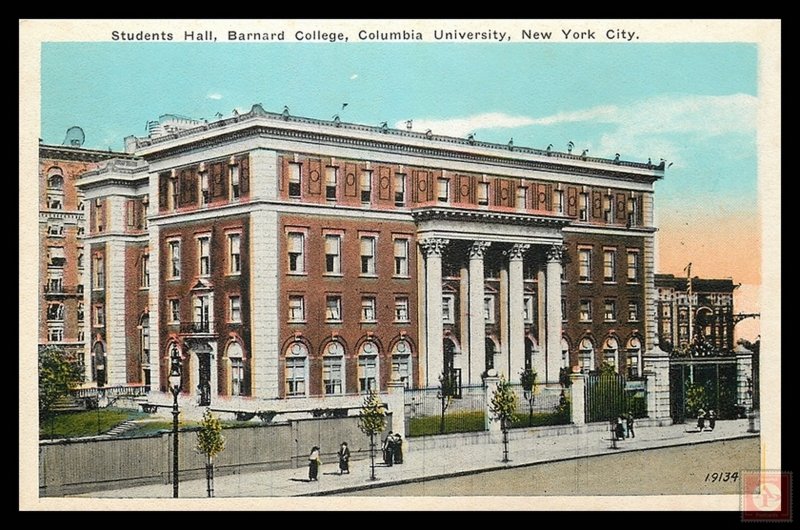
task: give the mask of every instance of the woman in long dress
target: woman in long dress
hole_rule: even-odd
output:
[[[318,481],[318,476],[319,466],[321,462],[320,457],[320,451],[319,447],[315,446],[311,448],[311,452],[308,458],[309,466],[308,475],[310,481]]]

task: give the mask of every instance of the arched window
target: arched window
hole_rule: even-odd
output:
[[[306,396],[307,392],[307,370],[308,348],[301,342],[295,342],[287,349],[286,356],[285,379],[285,394],[287,397],[298,396]]]
[[[54,174],[48,178],[47,186],[49,190],[58,191],[63,191],[64,179],[60,174]]]
[[[63,209],[64,187],[64,179],[60,168],[55,167],[48,170],[47,185],[47,207],[50,209]]]
[[[326,345],[323,354],[323,371],[322,376],[325,395],[340,395],[344,393],[345,386],[344,377],[344,358],[345,350],[342,344],[337,341],[333,341]]]
[[[586,372],[594,370],[594,345],[590,338],[584,336],[579,345],[579,364],[582,371]]]
[[[533,370],[533,358],[535,350],[535,345],[532,339],[528,337],[525,337],[524,366],[526,370],[528,369]]]
[[[359,393],[368,393],[370,390],[379,391],[379,361],[378,356],[379,350],[377,344],[372,341],[365,341],[361,346],[359,350],[358,361],[358,371]]]
[[[406,388],[410,388],[412,371],[412,366],[411,355],[412,351],[411,344],[406,340],[399,340],[394,346],[392,350],[392,379],[402,381]]]
[[[494,360],[496,353],[496,346],[494,340],[489,337],[485,337],[485,370],[487,371],[494,368]]]
[[[569,343],[566,338],[562,337],[561,340],[562,362],[562,366],[568,368],[570,367],[569,354],[569,350],[570,348]]]
[[[91,357],[92,380],[96,382],[97,387],[105,386],[106,376],[106,368],[105,349],[102,342],[98,341],[92,346]]]
[[[243,352],[240,342],[233,341],[228,344],[226,351],[226,356],[229,362],[230,384],[230,396],[236,396],[245,395],[244,388],[244,375]]]
[[[443,338],[443,368],[446,373],[451,373],[454,368],[454,357],[456,350],[456,346],[452,339],[448,338]],[[435,375],[438,377],[438,374]]]
[[[140,358],[143,365],[149,366],[150,362],[150,339],[149,318],[148,314],[144,314],[141,318],[139,323],[140,341]]]
[[[641,343],[638,337],[634,336],[629,339],[626,345],[627,358],[626,367],[628,377],[639,377],[641,373]]]
[[[619,359],[618,355],[619,351],[619,345],[617,339],[611,336],[606,338],[603,344],[603,356],[604,362],[612,366],[615,371],[619,372]]]

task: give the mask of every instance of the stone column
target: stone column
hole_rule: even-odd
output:
[[[670,395],[669,372],[669,357],[667,353],[661,350],[657,345],[643,355],[644,374],[647,378],[647,388],[648,418],[658,420],[670,420]]]
[[[508,294],[509,298],[508,333],[507,348],[509,352],[510,365],[508,377],[509,381],[519,381],[519,374],[524,368],[525,345],[524,310],[524,289],[523,266],[523,255],[531,246],[527,244],[514,244],[508,252]]]
[[[571,422],[575,425],[585,425],[585,383],[586,375],[580,372],[575,372],[570,374],[570,380],[572,384],[570,388],[571,396]]]
[[[502,435],[501,422],[495,419],[494,416],[490,410],[492,397],[499,384],[500,380],[496,370],[493,369],[488,371],[485,381],[485,428],[489,433],[491,442],[502,440]]]
[[[425,321],[424,325],[426,333],[425,359],[423,363],[425,374],[424,382],[426,387],[434,387],[438,385],[438,378],[443,369],[443,358],[442,345],[443,341],[442,316],[442,253],[449,240],[438,238],[426,238],[419,241],[421,248],[426,257],[425,266],[425,308],[420,317]]]
[[[546,311],[547,315],[546,344],[546,371],[542,380],[546,383],[559,383],[559,372],[562,364],[561,341],[562,334],[561,295],[562,246],[558,244],[550,247],[547,251],[547,258],[545,276]]]
[[[537,348],[533,355],[532,364],[533,371],[537,373],[537,382],[544,382],[546,371],[546,356],[547,332],[547,320],[546,297],[545,288],[546,278],[544,270],[540,269],[537,273],[537,329],[538,333],[537,340]]]
[[[386,400],[389,410],[392,414],[391,430],[396,433],[401,433],[405,438],[406,432],[405,428],[404,399],[404,394],[405,386],[403,382],[398,380],[390,380],[387,385],[388,389],[388,394]]]
[[[250,242],[249,259],[251,264],[249,277],[251,309],[250,317],[251,341],[251,396],[268,399],[277,398],[279,394],[279,388],[283,383],[283,374],[279,374],[279,357],[285,353],[281,349],[278,326],[279,319],[277,299],[279,299],[278,250],[278,215],[276,211],[265,208],[251,212],[250,217]]]
[[[484,307],[484,264],[483,260],[486,249],[490,246],[490,242],[482,241],[474,241],[469,250],[469,343],[470,347],[469,354],[469,369],[468,378],[469,384],[479,384],[481,380],[481,375],[485,370],[485,330]]]
[[[753,404],[751,391],[754,391],[753,386],[753,369],[752,362],[753,352],[749,350],[740,343],[733,351],[736,355],[737,377],[737,403],[745,406],[748,412],[752,409]]]

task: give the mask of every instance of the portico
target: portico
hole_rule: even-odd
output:
[[[532,352],[532,367],[541,383],[557,384],[562,365],[561,292],[563,228],[570,220],[560,216],[512,212],[480,211],[432,206],[414,212],[420,249],[422,256],[420,282],[421,295],[420,328],[422,383],[429,387],[437,387],[439,374],[445,369],[443,339],[462,345],[455,353],[452,367],[460,371],[463,384],[480,384],[486,369],[493,368],[515,383],[525,366],[526,336],[525,267],[536,270],[538,278],[539,320],[528,326],[538,328],[539,348]],[[445,285],[456,294],[443,297]],[[448,306],[455,297],[460,303]]]

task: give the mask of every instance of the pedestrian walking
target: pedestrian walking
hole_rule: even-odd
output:
[[[697,425],[698,431],[702,432],[705,426],[705,412],[702,408],[698,410],[698,414]]]
[[[309,466],[308,476],[310,481],[318,481],[318,474],[319,468],[321,464],[320,452],[320,448],[317,446],[312,447],[312,448],[308,458]]]
[[[708,421],[710,430],[713,431],[715,427],[716,421],[716,414],[714,410],[710,410],[708,413]]]
[[[633,415],[631,411],[629,411],[626,417],[626,426],[627,430],[626,437],[635,438],[634,425],[634,419]]]
[[[620,440],[624,439],[625,437],[624,426],[622,417],[618,417],[616,422],[615,429],[616,438]]]
[[[403,460],[402,439],[401,434],[397,433],[394,438],[394,464],[403,464]]]
[[[383,442],[383,457],[385,465],[390,466],[390,468],[393,464],[394,456],[394,439],[393,432],[390,430],[387,436]]]
[[[339,466],[339,474],[349,474],[349,467],[350,451],[348,447],[346,442],[342,442],[338,452]]]

